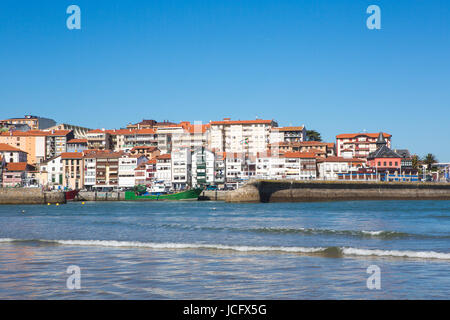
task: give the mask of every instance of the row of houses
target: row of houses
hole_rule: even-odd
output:
[[[275,120],[233,120],[226,118],[220,121],[211,121],[207,124],[186,122],[174,123],[166,121],[144,120],[140,123],[130,124],[125,128],[112,130],[100,129],[91,130],[63,124],[45,128],[37,124],[29,130],[8,130],[0,133],[0,153],[3,162],[1,178],[5,186],[38,184],[50,188],[92,189],[97,188],[128,188],[138,184],[152,185],[156,180],[173,189],[183,189],[191,186],[212,184],[221,186],[236,187],[252,178],[307,180],[312,179],[355,179],[362,180],[386,179],[393,175],[394,179],[413,180],[415,172],[412,168],[411,156],[407,150],[391,150],[391,135],[387,133],[361,133],[336,135],[336,142],[307,141],[305,126],[279,127]],[[7,174],[13,170],[24,169],[21,174]],[[8,163],[21,163],[21,166],[12,165]],[[34,117],[25,121],[35,121]]]
[[[281,151],[274,148],[257,154],[232,152],[218,152],[202,147],[191,148],[183,147],[164,154],[156,147],[134,147],[129,152],[94,149],[87,149],[80,152],[66,152],[44,161],[35,167],[25,162],[6,162],[4,157],[12,156],[11,160],[24,160],[22,151],[0,145],[0,149],[10,149],[1,153],[3,164],[3,186],[29,185],[34,184],[50,189],[91,189],[131,188],[137,185],[145,185],[150,187],[156,183],[163,184],[167,189],[180,190],[196,186],[215,185],[221,187],[235,188],[252,178],[267,179],[316,180],[370,180],[417,181],[417,173],[412,167],[409,160],[388,147],[384,135],[380,133],[376,143],[378,148],[364,159],[345,156],[325,155],[321,152],[317,153],[315,148],[311,148],[306,151]]]

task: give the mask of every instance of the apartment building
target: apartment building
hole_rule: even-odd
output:
[[[210,122],[210,137],[209,148],[215,152],[242,153],[256,154],[258,152],[264,152],[268,147],[271,128],[277,126],[276,122],[272,120],[255,120],[233,121],[229,118],[226,118],[222,121],[214,121]]]
[[[283,142],[289,143],[306,141],[306,129],[304,125],[302,126],[279,127],[274,127],[270,129],[269,143],[271,144]]]
[[[315,180],[317,177],[316,158],[316,154],[312,152],[289,152],[283,154],[282,157],[285,161],[284,165],[285,167],[285,179],[304,180]]]
[[[88,143],[87,139],[72,139],[68,141],[67,142],[66,144],[67,152],[82,152],[86,150],[88,150]]]
[[[136,186],[135,170],[137,167],[148,160],[146,156],[140,155],[135,155],[123,154],[119,159],[119,172],[118,170],[119,178],[119,187],[124,188],[130,188]]]
[[[171,155],[172,185],[174,189],[179,190],[187,189],[186,188],[191,185],[191,174],[192,162],[191,149],[188,147],[184,147],[177,150],[172,151]]]
[[[0,120],[0,125],[10,125],[8,124],[17,125],[25,125],[29,126],[31,130],[41,130],[49,128],[56,125],[56,122],[52,119],[40,117],[32,115],[25,115],[24,117],[5,119],[7,120]]]
[[[91,166],[91,173],[94,161],[90,161],[90,159],[95,159],[95,184],[88,186],[91,188],[97,189],[106,188],[110,189],[113,188],[117,188],[119,185],[119,158],[123,157],[123,152],[116,152],[100,150],[95,150],[90,152],[85,150],[85,156],[84,156],[86,167]],[[86,169],[86,175],[89,169]]]
[[[211,151],[203,147],[197,147],[192,154],[192,186],[197,186],[212,185],[216,183],[215,175],[216,171],[215,160],[215,154]]]
[[[46,146],[47,146],[46,142],[47,132],[38,130],[33,130],[25,132],[19,131],[6,132],[0,133],[0,143],[7,144],[11,146],[21,150],[27,153],[27,163],[32,164],[36,164],[46,159]]]
[[[67,141],[74,139],[74,134],[72,130],[52,130],[50,131],[46,131],[46,158],[51,158],[61,154],[67,152]]]
[[[341,157],[345,155],[353,158],[366,158],[372,152],[376,151],[377,147],[376,143],[379,135],[378,133],[354,133],[352,134],[341,134],[336,136],[336,146],[337,156]],[[391,148],[391,135],[387,133],[381,133],[386,140],[387,147]]]
[[[143,129],[130,129],[108,130],[112,138],[112,148],[116,151],[123,151],[127,152],[134,148],[144,146],[152,146],[156,147],[158,144],[156,130],[149,128]]]
[[[112,148],[112,138],[110,133],[109,130],[101,129],[95,129],[97,130],[92,130],[87,133],[86,136],[88,147],[88,149],[103,150],[111,150]]]
[[[62,153],[61,157],[63,168],[63,186],[69,189],[75,190],[76,189],[82,189],[84,186],[84,171],[83,154],[78,152],[74,152],[72,153]]]
[[[166,187],[171,187],[172,185],[172,177],[171,158],[171,154],[162,154],[156,157],[156,172],[155,176],[157,181],[162,181]]]

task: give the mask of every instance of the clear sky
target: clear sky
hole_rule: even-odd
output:
[[[143,119],[200,121],[219,120],[226,116],[235,119],[273,118],[281,125],[305,125],[320,132],[325,140],[334,141],[336,134],[366,131],[375,132],[384,131],[393,134],[393,147],[406,148],[420,156],[432,151],[440,161],[450,161],[450,0],[373,0],[369,1],[351,0],[149,0],[94,0],[48,1],[1,0],[0,8],[0,118],[33,114],[53,118],[58,122],[72,123],[94,128],[118,128]],[[381,30],[370,30],[366,28],[367,6],[375,4],[381,8]],[[75,4],[81,8],[81,30],[67,30],[67,6]]]

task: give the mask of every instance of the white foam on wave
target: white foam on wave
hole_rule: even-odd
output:
[[[215,244],[185,243],[157,243],[149,242],[127,241],[105,240],[31,240],[4,238],[0,238],[0,242],[14,242],[29,241],[50,242],[64,245],[83,246],[125,247],[145,248],[156,249],[200,249],[223,250],[230,250],[242,252],[275,252],[298,253],[325,253],[328,248],[322,247],[295,247],[273,246],[239,246]],[[343,255],[352,256],[369,256],[388,257],[411,258],[429,259],[450,260],[450,253],[445,253],[430,251],[393,250],[368,249],[364,249],[348,247],[337,248]]]
[[[252,252],[275,251],[290,252],[309,253],[324,251],[327,248],[316,247],[318,248],[306,247],[298,247],[254,246],[237,246],[214,244],[177,243],[150,243],[144,242],[105,240],[57,240],[54,242],[67,245],[96,246],[121,247],[137,247],[159,249],[206,249],[231,250],[245,252]]]
[[[342,248],[343,255],[362,256],[370,256],[393,257],[420,258],[427,259],[435,259],[450,260],[450,253],[443,253],[431,251],[427,251],[393,250],[366,249],[362,249],[354,248],[348,247],[350,248]]]

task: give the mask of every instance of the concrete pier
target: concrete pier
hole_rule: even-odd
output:
[[[310,201],[365,200],[450,200],[450,183],[420,183],[366,182],[334,181],[299,181],[277,180],[253,180],[242,187],[227,194],[226,202],[287,202]]]
[[[38,188],[0,188],[0,204],[44,204],[51,203],[51,204],[60,203],[61,204],[66,203],[65,196],[64,192],[45,192]]]

